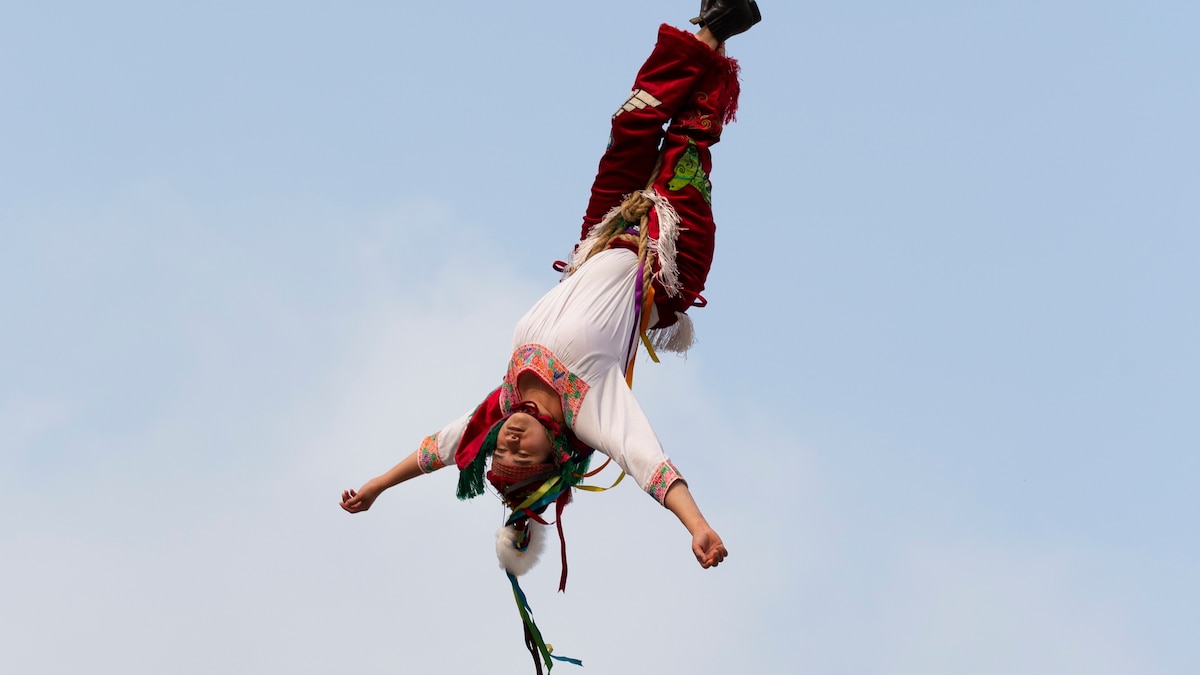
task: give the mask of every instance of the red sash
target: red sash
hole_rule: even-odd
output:
[[[461,441],[455,455],[455,462],[458,468],[462,470],[472,463],[479,453],[483,443],[493,426],[503,418],[506,413],[500,403],[501,387],[497,387],[475,410],[465,430]]]

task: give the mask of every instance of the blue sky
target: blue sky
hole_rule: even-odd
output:
[[[0,8],[0,450],[1,670],[55,673],[306,673],[351,668],[428,672],[528,672],[516,615],[491,553],[499,506],[455,501],[449,471],[401,486],[355,518],[336,509],[336,497],[410,452],[423,436],[475,404],[502,376],[513,322],[556,278],[549,265],[572,245],[608,123],[663,20],[683,26],[695,3],[616,1],[604,4],[218,2],[203,5],[52,2]],[[566,516],[572,575],[567,594],[555,595],[556,565],[543,564],[525,584],[540,624],[560,652],[583,659],[588,672],[1023,673],[1181,673],[1197,671],[1200,403],[1200,198],[1200,8],[1185,2],[787,3],[764,1],[764,23],[728,46],[744,65],[741,113],[715,151],[714,200],[720,235],[706,308],[695,314],[700,342],[687,358],[638,365],[636,392],[732,557],[716,571],[697,568],[679,524],[632,486],[580,498]]]

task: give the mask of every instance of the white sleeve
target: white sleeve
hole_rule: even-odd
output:
[[[593,381],[578,413],[573,430],[580,440],[610,457],[649,494],[662,504],[671,483],[682,478],[664,451],[653,429],[618,367],[613,366],[600,380]]]
[[[440,431],[425,438],[418,451],[418,463],[422,472],[428,473],[454,463],[454,457],[473,412],[469,412],[450,423]]]

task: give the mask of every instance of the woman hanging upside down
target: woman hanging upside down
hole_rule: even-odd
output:
[[[427,438],[413,454],[357,490],[343,491],[341,505],[349,513],[365,512],[386,489],[454,462],[460,470],[459,497],[466,498],[483,493],[482,472],[489,456],[493,462],[487,478],[512,502],[513,476],[525,476],[514,485],[557,474],[568,485],[578,484],[593,448],[610,457],[647,492],[675,514],[692,535],[692,550],[701,567],[715,567],[727,557],[726,547],[702,515],[677,469],[669,460],[625,379],[643,325],[660,348],[683,350],[690,344],[687,311],[699,298],[712,260],[715,230],[710,203],[711,146],[719,141],[723,125],[733,119],[739,91],[737,62],[723,55],[725,40],[750,28],[761,19],[757,4],[749,0],[707,0],[695,22],[703,26],[693,35],[666,25],[660,27],[657,44],[635,79],[632,94],[612,118],[611,141],[601,160],[584,219],[582,235],[566,271],[570,274],[534,305],[515,327],[512,357],[501,385],[475,409]],[[638,238],[649,238],[648,255],[639,256]]]
[[[612,118],[611,141],[601,160],[584,219],[581,240],[562,269],[566,277],[534,305],[515,327],[512,355],[502,382],[478,407],[427,438],[415,452],[383,474],[342,493],[341,507],[349,513],[365,512],[386,489],[452,463],[459,468],[458,497],[464,500],[484,493],[484,474],[513,512],[498,548],[504,567],[517,576],[529,567],[542,537],[530,527],[552,503],[556,505],[561,536],[561,511],[585,473],[593,449],[610,457],[647,492],[677,516],[692,536],[692,551],[702,568],[717,567],[728,555],[725,545],[703,516],[680,473],[670,461],[626,381],[641,334],[649,348],[684,351],[691,343],[691,323],[685,312],[700,299],[712,259],[715,229],[711,207],[711,146],[719,141],[723,125],[733,120],[739,91],[737,63],[724,55],[724,40],[749,29],[762,18],[753,0],[705,0],[695,22],[702,27],[694,35],[663,24],[655,48],[635,79],[632,94]]]

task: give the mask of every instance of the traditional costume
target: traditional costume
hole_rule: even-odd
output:
[[[639,334],[648,346],[683,352],[691,344],[691,325],[685,311],[698,302],[712,261],[715,230],[711,208],[711,146],[719,140],[723,125],[733,120],[738,95],[737,64],[685,32],[663,24],[655,48],[635,79],[632,95],[612,118],[611,140],[601,160],[583,223],[581,240],[568,262],[558,264],[565,278],[530,309],[515,327],[512,355],[502,382],[478,407],[424,440],[418,454],[421,471],[430,472],[454,463],[460,470],[459,498],[482,495],[485,465],[495,448],[501,424],[518,409],[534,415],[549,431],[557,452],[553,463],[531,468],[494,466],[486,475],[513,511],[499,537],[498,552],[512,584],[526,629],[526,639],[540,674],[539,650],[548,668],[552,657],[533,623],[516,577],[528,569],[541,542],[530,536],[531,521],[544,522],[539,514],[555,503],[561,539],[561,510],[584,475],[593,449],[605,454],[661,504],[674,481],[682,479],[628,386]],[[524,403],[517,383],[522,373],[533,373],[559,394],[564,418],[562,426]],[[566,586],[565,545],[560,590]]]

